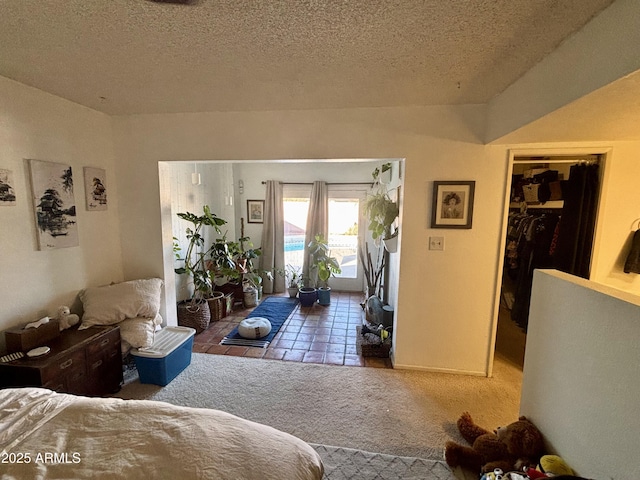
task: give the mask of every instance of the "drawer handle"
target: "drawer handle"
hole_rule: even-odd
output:
[[[99,360],[92,365],[92,370],[94,370],[102,365],[103,361],[101,360]]]
[[[60,365],[60,369],[62,370],[67,368],[73,364],[73,359],[69,359],[67,360],[61,364]]]
[[[111,339],[107,338],[103,340],[102,340],[100,344],[101,347],[103,347],[109,344],[110,340]]]

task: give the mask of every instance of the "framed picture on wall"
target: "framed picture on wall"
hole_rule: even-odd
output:
[[[264,210],[265,200],[247,200],[247,213],[248,223],[264,223]]]
[[[433,192],[433,202],[432,209],[431,228],[447,228],[468,229],[472,229],[472,222],[475,181],[434,181]]]

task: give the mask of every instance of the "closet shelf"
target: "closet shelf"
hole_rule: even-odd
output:
[[[548,201],[543,204],[542,203],[538,204],[526,204],[527,209],[538,209],[542,208],[547,209],[553,208],[562,209],[564,203],[563,200],[551,200],[553,201]],[[511,202],[509,206],[510,209],[519,209],[523,205],[519,202]]]

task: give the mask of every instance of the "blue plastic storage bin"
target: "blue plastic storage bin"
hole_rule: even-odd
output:
[[[177,326],[179,327],[166,327],[157,332],[152,347],[145,349],[133,349],[132,352],[141,383],[166,386],[191,363],[192,348],[195,329],[187,327]]]

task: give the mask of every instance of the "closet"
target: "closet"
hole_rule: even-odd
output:
[[[516,360],[522,360],[530,306],[533,270],[543,268],[551,268],[589,279],[596,217],[600,188],[601,154],[575,157],[515,157],[511,174],[510,198],[504,257],[498,326],[497,350],[504,346],[506,335],[511,343],[520,341],[522,352],[515,352]],[[508,326],[502,322],[512,322]]]

